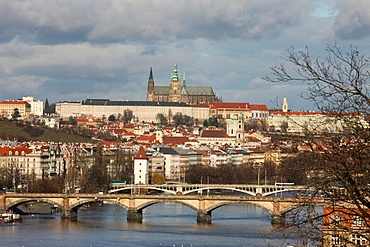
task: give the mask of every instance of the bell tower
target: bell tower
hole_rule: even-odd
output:
[[[180,102],[181,100],[181,81],[179,75],[178,76],[177,64],[175,64],[173,73],[171,77],[169,91],[169,102]]]
[[[282,104],[282,111],[284,112],[288,112],[288,105],[287,98],[284,96]]]

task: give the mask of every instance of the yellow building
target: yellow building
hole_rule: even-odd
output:
[[[20,115],[21,118],[25,117],[29,115],[31,111],[31,106],[28,102],[21,100],[2,100],[4,101],[0,102],[0,116],[6,117],[10,118],[12,116],[15,111],[17,108]]]

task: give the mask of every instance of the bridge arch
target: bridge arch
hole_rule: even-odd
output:
[[[208,190],[212,191],[215,190],[226,190],[234,192],[238,192],[252,196],[255,196],[257,192],[253,191],[244,190],[236,188],[232,188],[224,187],[210,186],[208,187],[197,188],[189,190],[183,192],[184,195],[189,194],[196,192],[200,193],[198,192],[204,191],[201,193],[205,194],[207,191]]]
[[[77,212],[78,209],[84,205],[91,203],[99,202],[103,202],[106,201],[112,204],[118,205],[127,210],[128,210],[128,206],[114,199],[98,199],[92,198],[94,199],[79,199],[76,201],[71,203],[66,209],[69,210]]]
[[[228,191],[241,193],[246,195],[255,196],[259,195],[264,196],[269,196],[291,191],[306,191],[311,189],[306,186],[295,186],[290,184],[286,185],[260,185],[238,184],[192,184],[180,183],[178,184],[146,184],[138,185],[134,184],[115,187],[108,191],[109,194],[118,192],[132,190],[130,191],[134,192],[138,190],[145,189],[149,191],[156,191],[163,192],[166,194],[181,194],[185,195],[192,194],[206,194],[209,190],[213,195],[215,190]]]
[[[247,204],[256,206],[265,210],[270,214],[272,214],[272,207],[271,203],[263,203],[251,201],[222,201],[224,202],[219,202],[209,207],[207,207],[204,211],[208,213],[211,212],[212,212],[217,209],[224,206],[234,204]]]
[[[190,208],[196,212],[198,211],[198,207],[197,207],[192,204],[182,200],[176,200],[166,201],[159,199],[157,200],[151,200],[141,204],[139,206],[135,207],[135,210],[142,210],[152,205],[156,204],[165,203],[180,204],[186,206]]]
[[[5,205],[7,209],[9,209],[13,207],[16,207],[25,203],[32,202],[42,202],[47,203],[49,204],[59,206],[57,207],[62,208],[63,206],[60,202],[49,198],[39,198],[35,199],[31,198],[23,198],[11,202]]]
[[[170,194],[175,194],[178,192],[174,190],[171,190],[163,188],[151,186],[146,186],[142,188],[144,189],[159,191]],[[113,189],[108,191],[108,194],[114,194],[118,192],[125,191],[130,191],[132,189],[141,189],[137,187],[133,188],[127,187],[123,187],[121,188]]]

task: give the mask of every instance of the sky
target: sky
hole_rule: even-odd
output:
[[[47,100],[51,103],[62,101],[81,101],[87,98],[100,99],[145,101],[150,66],[153,70],[155,85],[168,85],[176,63],[181,76],[186,75],[186,86],[211,86],[217,95],[227,102],[248,102],[252,104],[266,104],[270,109],[281,103],[284,96],[288,99],[289,109],[296,110],[313,110],[313,104],[299,97],[307,86],[297,82],[281,83],[267,82],[261,78],[270,74],[270,67],[282,63],[282,55],[292,47],[298,50],[307,47],[316,57],[324,57],[326,45],[333,44],[342,47],[354,46],[364,53],[370,52],[370,1],[366,0],[183,0],[37,0],[30,1],[13,0],[0,0],[0,100],[21,98],[28,95],[34,96],[36,100]]]

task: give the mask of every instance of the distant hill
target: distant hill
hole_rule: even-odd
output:
[[[91,142],[89,143],[96,142],[90,138],[64,132],[63,130],[55,130],[44,127],[38,126],[32,126],[27,123],[4,120],[0,120],[0,139],[6,140],[31,141],[41,141],[64,142]]]

